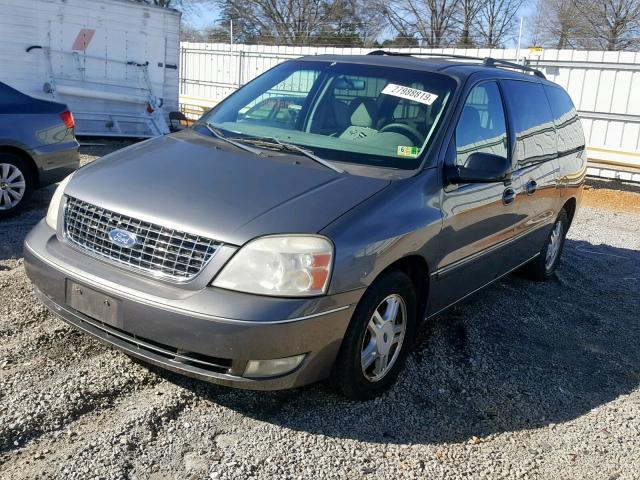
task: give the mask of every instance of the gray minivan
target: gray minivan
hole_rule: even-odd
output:
[[[227,386],[262,390],[296,387],[330,377],[344,394],[355,399],[370,399],[390,387],[399,373],[421,323],[517,268],[540,282],[553,275],[581,196],[586,170],[583,130],[568,93],[531,68],[491,59],[421,58],[377,52],[364,56],[313,56],[281,63],[238,90],[186,130],[133,145],[83,167],[59,185],[45,219],[34,228],[25,241],[25,267],[40,300],[65,321],[131,355],[176,372]]]

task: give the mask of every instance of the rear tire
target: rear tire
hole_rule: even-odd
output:
[[[563,208],[559,213],[557,218],[547,239],[538,256],[523,267],[522,273],[528,278],[535,281],[545,281],[552,277],[560,261],[569,224],[568,217],[566,212]]]
[[[410,279],[401,271],[391,271],[382,275],[368,288],[357,306],[346,333],[332,375],[336,387],[347,397],[356,400],[368,400],[380,395],[392,386],[404,364],[408,352],[415,337],[416,325],[416,295]]]
[[[34,186],[30,171],[29,166],[23,159],[16,155],[9,153],[0,153],[0,218],[5,218],[13,216],[21,212],[25,207],[33,191]]]

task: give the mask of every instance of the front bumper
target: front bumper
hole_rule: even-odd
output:
[[[296,387],[326,378],[331,370],[353,311],[362,291],[308,299],[283,299],[244,294],[208,287],[192,290],[143,277],[77,251],[58,239],[53,231],[42,220],[26,238],[24,258],[26,271],[34,285],[36,294],[50,310],[67,322],[93,336],[147,362],[190,376],[222,385],[240,388],[270,390]],[[86,316],[70,307],[66,299],[67,281],[73,281],[109,296],[118,302],[122,323],[116,328]],[[282,358],[306,353],[303,363],[292,372],[275,378],[251,379],[242,376],[248,361]]]

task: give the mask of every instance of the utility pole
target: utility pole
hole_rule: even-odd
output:
[[[521,15],[520,19],[520,23],[517,48],[516,59],[516,63],[520,62],[520,58],[521,42],[522,38],[523,22],[523,18]]]
[[[231,18],[230,23],[230,37],[229,35],[230,43],[230,50],[233,51],[234,40],[233,39],[233,21]]]

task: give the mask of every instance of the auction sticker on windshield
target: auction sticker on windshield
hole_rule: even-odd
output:
[[[388,83],[380,93],[394,96],[428,105],[430,105],[439,97],[432,93],[425,91],[391,83]]]

